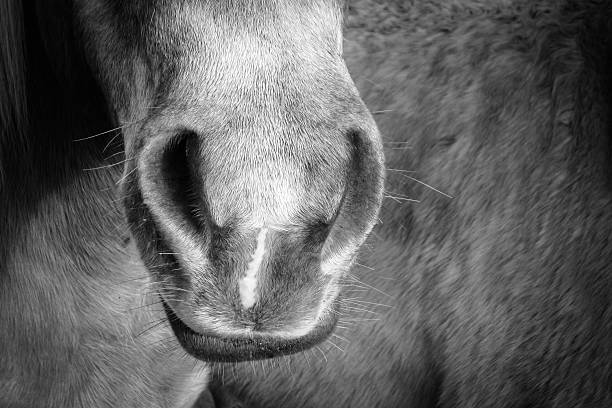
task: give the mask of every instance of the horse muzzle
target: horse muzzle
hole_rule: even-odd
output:
[[[124,185],[128,220],[145,264],[154,276],[170,323],[181,345],[195,357],[208,361],[237,361],[267,358],[303,350],[325,339],[333,330],[338,313],[339,278],[348,270],[358,250],[375,222],[382,198],[383,172],[382,154],[375,127],[368,130],[355,128],[334,141],[337,150],[322,174],[311,161],[322,154],[305,151],[290,163],[272,152],[218,157],[219,145],[197,132],[178,128],[150,137],[126,172],[135,174]],[[210,175],[224,171],[227,181],[221,178]]]

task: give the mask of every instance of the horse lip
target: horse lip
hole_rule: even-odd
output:
[[[201,360],[211,362],[234,362],[267,359],[283,355],[293,354],[307,349],[325,340],[334,329],[337,321],[337,313],[327,313],[321,324],[317,325],[311,332],[303,336],[291,339],[267,337],[263,335],[255,334],[249,337],[238,337],[228,338],[219,336],[203,334],[196,332],[188,326],[177,316],[169,305],[161,298],[167,317],[175,335],[184,349],[193,356]]]

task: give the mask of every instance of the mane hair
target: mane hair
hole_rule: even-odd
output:
[[[0,4],[0,190],[5,176],[4,165],[9,149],[13,149],[19,144],[15,142],[15,138],[22,139],[27,120],[26,97],[26,82],[25,78],[26,68],[25,43],[25,32],[23,14],[23,3],[19,0],[2,0]]]

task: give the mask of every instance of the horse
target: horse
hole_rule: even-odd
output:
[[[214,402],[197,398],[207,386],[211,363],[253,360],[300,352],[321,342],[333,331],[340,312],[340,283],[376,222],[384,193],[384,156],[379,131],[351,78],[342,57],[342,2],[337,0],[232,0],[134,1],[94,0],[28,1],[5,0],[0,5],[0,407],[186,407]]]
[[[325,342],[298,355],[280,358],[264,364],[215,364],[213,394],[216,399],[250,407],[612,407],[612,166],[610,130],[612,62],[612,6],[606,1],[531,1],[438,0],[390,1],[356,0],[349,4],[344,47],[346,63],[383,136],[387,176],[381,217],[350,274],[344,280],[344,298],[336,331]]]

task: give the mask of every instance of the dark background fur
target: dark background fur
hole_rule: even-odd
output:
[[[346,297],[358,299],[346,304],[337,334],[317,350],[271,362],[218,366],[216,394],[219,401],[232,393],[252,407],[612,407],[612,272],[609,264],[612,254],[610,124],[610,53],[612,7],[606,1],[489,1],[445,0],[380,2],[361,0],[349,3],[344,56],[364,99],[374,113],[386,143],[388,195],[378,224],[353,274],[363,283],[347,279]],[[415,178],[453,197],[449,198],[418,183]],[[415,204],[398,198],[399,194],[421,201]]]

